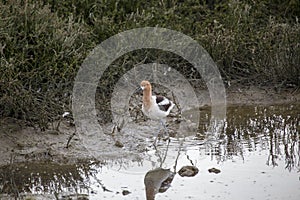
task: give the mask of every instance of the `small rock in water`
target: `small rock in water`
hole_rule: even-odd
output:
[[[118,140],[115,142],[115,146],[120,147],[120,148],[124,147],[123,143]]]
[[[210,173],[214,173],[217,174],[221,172],[221,170],[214,168],[210,168],[212,169],[208,169],[209,174]]]
[[[124,196],[130,194],[131,192],[127,190],[123,190],[122,193]]]
[[[199,171],[199,169],[197,167],[193,166],[183,166],[178,172],[178,174],[182,177],[192,177],[196,175]]]

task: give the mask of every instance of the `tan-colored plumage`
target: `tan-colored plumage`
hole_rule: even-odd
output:
[[[152,99],[152,87],[149,81],[144,81],[146,80],[142,81],[140,85],[143,90],[143,107],[145,110],[149,110],[151,106],[152,102],[151,103]]]

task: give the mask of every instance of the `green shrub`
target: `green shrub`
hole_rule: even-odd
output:
[[[90,32],[86,25],[75,22],[71,14],[67,19],[59,18],[56,13],[51,12],[49,6],[43,6],[37,3],[33,3],[16,1],[9,1],[5,3],[0,2],[0,22],[1,54],[0,83],[0,116],[9,116],[23,119],[34,124],[38,124],[42,129],[46,128],[48,123],[56,118],[70,106],[70,94],[72,90],[72,83],[81,61],[87,55],[87,49],[91,47]]]
[[[199,42],[210,54],[217,64],[224,80],[232,83],[286,87],[300,87],[300,27],[299,23],[300,9],[300,2],[293,0],[278,0],[248,1],[229,0],[223,1],[163,0],[159,1],[123,0],[85,0],[81,1],[67,0],[13,0],[0,2],[0,99],[0,117],[14,117],[26,120],[45,129],[50,122],[57,119],[66,110],[70,111],[72,86],[76,74],[82,62],[91,49],[109,37],[123,31],[135,28],[149,26],[156,26],[176,30],[190,36]],[[189,79],[200,79],[200,77],[185,60],[171,53],[151,50],[142,50],[127,54],[115,61],[104,74],[100,81],[97,96],[102,105],[102,113],[109,113],[109,101],[114,85],[123,74],[137,63],[160,62],[174,67]]]

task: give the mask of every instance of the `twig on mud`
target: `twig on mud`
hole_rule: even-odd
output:
[[[61,123],[63,119],[60,117],[58,121],[56,126],[54,128],[54,124],[52,122],[52,125],[53,129],[59,132],[59,128]]]
[[[173,92],[171,92],[173,101],[177,108],[179,112],[177,112],[181,114],[182,113],[181,110],[180,106],[177,102]],[[178,117],[178,114],[177,115]]]
[[[72,140],[72,139],[76,134],[76,128],[75,126],[75,130],[73,134],[69,137],[65,148],[68,148],[71,140]]]
[[[118,125],[116,123],[113,127],[112,131],[110,135],[113,137],[115,134],[117,128],[118,130]]]

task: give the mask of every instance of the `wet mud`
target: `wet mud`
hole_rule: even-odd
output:
[[[62,121],[59,130],[49,130],[42,132],[12,119],[2,119],[0,129],[0,199],[155,199],[245,199],[261,199],[274,198],[297,199],[300,195],[299,190],[300,172],[299,149],[300,106],[297,95],[293,95],[288,99],[287,94],[272,99],[266,91],[254,92],[249,90],[247,95],[241,91],[230,92],[225,125],[221,133],[211,140],[207,138],[208,124],[210,120],[210,107],[203,101],[200,110],[200,122],[195,134],[189,134],[183,138],[178,136],[176,114],[167,121],[171,136],[169,140],[162,137],[158,142],[157,146],[153,146],[153,128],[158,126],[156,122],[140,120],[128,123],[123,129],[116,132],[114,124],[107,124],[103,126],[105,134],[109,141],[102,144],[100,139],[92,148],[101,150],[104,154],[100,156],[93,154],[82,141],[85,135],[75,134],[74,126]],[[260,92],[269,97],[256,98]]]

